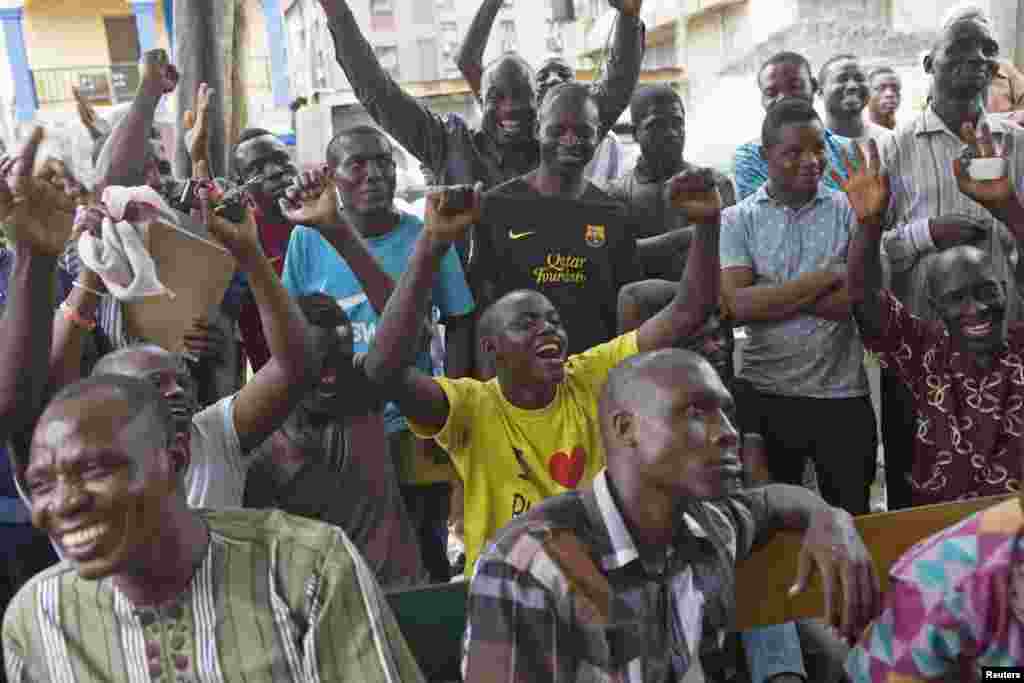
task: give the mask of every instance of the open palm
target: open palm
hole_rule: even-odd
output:
[[[42,127],[36,127],[19,156],[0,158],[0,222],[6,225],[9,239],[15,243],[24,244],[37,253],[50,256],[60,256],[71,233],[73,218],[67,208],[69,203],[55,185],[32,173],[44,134]]]
[[[860,145],[854,142],[853,146],[855,167],[844,148],[840,151],[848,179],[844,181],[833,170],[832,178],[844,191],[860,223],[881,223],[888,206],[890,197],[890,189],[888,177],[881,170],[880,154],[875,140],[868,140],[868,160],[864,158]]]

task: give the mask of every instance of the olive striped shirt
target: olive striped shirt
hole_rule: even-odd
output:
[[[93,582],[80,578],[70,562],[63,562],[35,577],[15,597],[4,616],[3,637],[6,671],[10,683],[34,681],[193,682],[350,681],[392,683],[424,680],[372,573],[340,528],[274,511],[234,510],[200,512],[210,527],[209,550],[184,594],[176,601],[157,607],[133,607],[108,578]]]

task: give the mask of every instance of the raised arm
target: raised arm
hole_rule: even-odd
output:
[[[882,297],[882,272],[880,246],[884,216],[890,201],[888,176],[882,173],[877,143],[872,139],[868,144],[868,158],[866,162],[859,145],[853,145],[857,170],[852,170],[844,149],[842,154],[848,170],[848,179],[840,184],[856,214],[859,228],[853,238],[849,251],[846,287],[854,314],[865,337],[877,338],[885,334],[884,325],[885,313]]]
[[[637,344],[640,353],[670,347],[698,330],[718,306],[719,292],[719,233],[722,202],[711,172],[707,169],[686,170],[671,180],[669,195],[673,206],[678,210],[685,210],[695,223],[695,235],[684,274],[679,282],[675,297],[662,311],[645,322],[638,330]]]
[[[370,44],[366,41],[350,8],[345,0],[319,0],[327,16],[329,28],[334,41],[337,61],[344,72],[360,102],[373,119],[424,164],[440,176],[447,156],[447,136],[445,126],[441,119],[403,90],[381,66]]]
[[[303,313],[288,294],[261,248],[255,221],[250,206],[244,223],[236,224],[212,215],[208,216],[208,229],[236,258],[241,269],[245,271],[259,312],[263,330],[272,358],[237,394],[233,408],[234,424],[243,452],[249,452],[280,426],[310,388],[319,369],[315,360],[314,346]]]
[[[107,186],[135,186],[143,183],[150,136],[157,107],[162,96],[173,91],[179,78],[177,70],[169,62],[167,54],[163,49],[150,50],[145,55],[142,81],[133,101],[124,117],[114,127],[101,152],[97,164],[97,196]]]
[[[484,0],[477,12],[462,43],[456,61],[457,65],[470,87],[475,97],[479,100],[483,70],[483,59],[487,43],[495,20],[504,0]]]
[[[637,84],[645,47],[644,43],[645,37],[644,25],[639,16],[642,8],[643,0],[609,0],[609,4],[620,11],[615,26],[615,35],[602,78],[592,86],[599,111],[601,126],[598,139],[602,139],[613,126],[629,104]]]
[[[444,392],[434,380],[415,367],[418,345],[415,341],[422,332],[424,319],[429,308],[434,279],[446,252],[480,216],[480,195],[478,187],[473,193],[474,201],[469,209],[451,214],[444,210],[445,194],[432,194],[427,197],[425,227],[414,246],[410,261],[385,309],[364,364],[368,376],[386,390],[398,403],[404,415],[420,425],[439,431],[444,427],[449,415],[449,405]]]
[[[42,128],[36,128],[19,156],[0,158],[0,222],[13,246],[15,262],[9,281],[8,304],[0,321],[0,441],[29,426],[41,409],[49,373],[49,353],[54,312],[52,287],[55,280],[57,259],[70,235],[72,224],[71,216],[59,209],[62,204],[54,187],[31,175],[40,144],[44,136]]]
[[[363,287],[370,304],[379,315],[383,313],[395,286],[394,282],[370,251],[361,235],[345,220],[339,211],[334,187],[325,168],[300,174],[286,192],[287,199],[281,199],[282,213],[290,222],[315,228],[349,266]]]

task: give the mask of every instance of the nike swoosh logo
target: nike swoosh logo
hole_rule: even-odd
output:
[[[517,240],[522,239],[536,233],[534,231],[518,233],[510,230],[509,233],[509,238],[513,240]]]

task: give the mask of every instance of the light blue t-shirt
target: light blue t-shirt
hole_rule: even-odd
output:
[[[807,205],[795,210],[776,202],[763,186],[747,199],[723,210],[721,220],[720,253],[721,268],[741,267],[753,269],[755,285],[779,285],[812,271],[846,263],[849,243],[858,228],[855,215],[844,194],[819,185],[817,194]],[[800,314],[785,320],[747,322],[749,338],[737,376],[748,380],[761,392],[775,395],[820,398],[846,398],[866,395],[868,391],[867,377],[863,365],[863,347],[852,317],[842,322],[828,320],[807,314]]]
[[[292,232],[287,251],[282,280],[286,289],[295,297],[318,293],[324,293],[336,299],[351,320],[355,352],[366,352],[376,332],[379,316],[370,303],[359,280],[334,248],[315,229],[299,226]],[[397,281],[407,266],[415,243],[423,227],[422,220],[410,214],[401,213],[401,221],[395,229],[385,235],[365,238],[370,250],[385,271]],[[445,254],[434,283],[432,303],[439,311],[442,318],[466,315],[474,311],[474,301],[470,292],[456,251],[452,248]],[[388,434],[408,428],[395,403],[388,403],[383,413]],[[424,349],[417,358],[417,367],[429,374],[433,374],[430,355]]]

